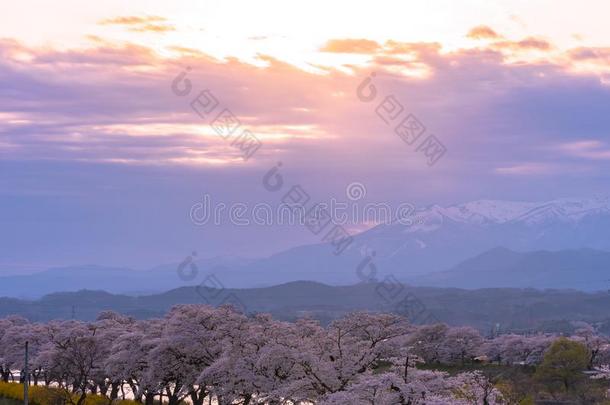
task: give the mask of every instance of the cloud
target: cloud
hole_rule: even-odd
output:
[[[352,65],[347,71],[325,66],[322,74],[311,73],[265,54],[258,57],[266,66],[256,66],[234,58],[218,60],[195,49],[171,46],[173,57],[164,57],[145,47],[129,43],[111,44],[99,39],[89,48],[61,50],[29,48],[13,41],[0,42],[0,83],[6,91],[0,98],[0,112],[19,112],[19,116],[0,123],[3,140],[0,153],[13,159],[47,159],[125,164],[244,167],[237,150],[211,130],[209,123],[214,117],[200,118],[190,107],[191,100],[204,89],[209,89],[224,107],[229,108],[248,129],[265,141],[265,146],[249,165],[265,165],[279,154],[301,172],[317,170],[310,162],[315,155],[316,166],[332,168],[339,178],[350,173],[382,172],[399,173],[409,170],[421,176],[443,176],[435,188],[440,193],[449,181],[458,189],[468,175],[486,181],[480,173],[514,175],[528,171],[556,175],[549,167],[531,163],[567,157],[564,150],[548,149],[547,145],[577,141],[576,132],[600,137],[610,125],[604,106],[610,102],[610,94],[595,74],[576,74],[557,62],[510,64],[503,53],[489,48],[460,49],[446,53],[439,44],[386,41],[366,65]],[[397,122],[385,124],[377,113],[380,102],[392,93],[401,104],[403,114],[412,113],[447,146],[450,152],[433,171],[428,169],[423,154],[414,152],[417,145],[408,146],[393,132]],[[377,74],[373,82],[378,94],[376,101],[364,104],[356,96],[356,87],[374,70]],[[192,67],[187,76],[194,88],[189,96],[178,97],[171,93],[171,82],[187,66]],[[22,61],[17,55],[29,55]],[[425,72],[410,76],[407,72]]]
[[[88,65],[100,67],[100,65],[149,65],[155,62],[157,58],[154,51],[149,48],[139,45],[128,43],[113,46],[105,43],[98,46],[83,49],[62,51],[52,50],[45,50],[34,53],[34,58],[32,62],[39,65],[63,64],[72,65]]]
[[[480,25],[471,29],[467,34],[468,38],[479,40],[487,40],[492,42],[488,45],[490,49],[521,51],[530,51],[534,50],[541,51],[550,51],[553,47],[549,42],[541,38],[531,37],[527,37],[521,40],[516,41],[506,39],[488,26],[484,25]]]
[[[92,48],[57,51],[27,48],[15,42],[7,42],[0,49],[0,53],[10,56],[26,53],[30,56],[26,63],[8,57],[0,66],[0,82],[6,91],[0,99],[0,111],[18,111],[23,115],[0,123],[0,132],[6,141],[0,147],[0,152],[11,152],[14,159],[52,159],[129,164],[216,164],[224,162],[234,165],[244,165],[238,150],[214,132],[209,125],[212,117],[200,118],[189,105],[202,89],[211,88],[221,107],[228,108],[238,116],[243,125],[265,141],[268,147],[260,155],[283,149],[290,141],[296,148],[303,143],[316,143],[318,138],[331,137],[322,127],[332,119],[328,98],[321,98],[316,94],[331,94],[334,79],[311,74],[267,56],[260,55],[269,65],[265,69],[234,60],[220,61],[192,50],[177,49],[182,55],[177,59],[166,60],[147,48],[128,43],[111,47],[104,43]],[[184,66],[192,66],[193,70],[189,77],[193,84],[191,96],[180,98],[171,93],[171,83]]]
[[[389,40],[384,43],[383,53],[391,55],[403,54],[404,55],[415,55],[421,58],[438,54],[442,48],[441,44],[436,42],[420,42],[416,43],[408,42],[402,42]]]
[[[516,41],[501,41],[495,42],[490,45],[490,48],[501,49],[505,49],[515,51],[548,51],[552,49],[552,45],[547,41],[543,39],[533,37],[529,37],[522,40]]]
[[[610,48],[605,48],[583,47],[579,47],[574,49],[570,50],[569,54],[573,59],[578,60],[599,60],[597,59],[606,60],[610,60]]]
[[[167,21],[165,18],[157,16],[121,16],[100,21],[100,25],[113,25],[126,26],[130,31],[137,32],[148,32],[161,33],[175,30],[174,26],[164,23]]]
[[[555,174],[561,171],[556,165],[549,164],[545,163],[537,163],[533,162],[531,163],[522,163],[511,166],[494,168],[494,171],[499,174],[506,175],[519,176],[546,175]]]
[[[103,20],[99,24],[106,25],[139,25],[143,24],[163,22],[167,21],[164,17],[156,16],[122,16]]]
[[[501,39],[502,37],[489,27],[484,25],[480,25],[471,29],[467,34],[467,37],[474,39]]]
[[[375,53],[381,49],[381,45],[374,41],[365,39],[331,39],[319,50],[323,52],[340,53],[350,53],[371,54]]]
[[[139,26],[131,28],[130,27],[130,31],[139,32],[151,32],[160,33],[164,32],[175,31],[175,27],[170,25],[148,24],[144,24]]]
[[[609,146],[602,142],[597,140],[583,140],[585,141],[580,141],[564,143],[558,146],[558,149],[564,152],[568,155],[590,160],[610,160],[610,146]]]

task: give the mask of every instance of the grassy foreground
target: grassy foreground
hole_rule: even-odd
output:
[[[0,397],[0,405],[19,405],[22,404],[18,401],[11,399]]]
[[[63,390],[41,386],[30,386],[29,391],[29,403],[32,405],[53,405],[76,404],[78,400],[78,395],[72,394],[68,394]],[[0,382],[0,405],[17,405],[23,402],[23,384],[13,383],[8,383]],[[88,394],[83,405],[108,405],[112,403],[115,405],[142,405],[138,402],[129,400],[118,400],[112,401],[105,396]]]

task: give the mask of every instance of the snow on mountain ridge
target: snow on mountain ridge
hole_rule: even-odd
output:
[[[439,228],[446,218],[455,222],[479,225],[488,225],[510,223],[524,223],[530,225],[538,224],[548,221],[563,221],[578,222],[588,215],[605,213],[610,214],[610,201],[606,198],[598,198],[596,199],[559,199],[546,202],[519,202],[496,200],[479,200],[446,207],[435,205],[418,210],[414,214],[414,225],[408,228],[408,232],[429,231]]]

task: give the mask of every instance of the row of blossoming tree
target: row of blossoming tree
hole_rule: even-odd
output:
[[[404,318],[393,314],[353,313],[324,327],[312,319],[302,319],[295,322],[281,322],[268,315],[245,316],[228,307],[215,308],[201,305],[181,305],[175,307],[162,319],[136,320],[111,312],[103,312],[95,322],[53,321],[45,324],[31,323],[20,317],[0,318],[0,371],[3,381],[10,381],[24,366],[23,345],[28,340],[31,352],[30,379],[33,384],[51,385],[77,396],[81,405],[89,394],[103,394],[111,400],[130,397],[149,405],[158,399],[173,405],[186,401],[196,405],[211,403],[226,404],[388,404],[484,404],[509,403],[491,381],[478,371],[445,372],[418,366],[440,364],[463,366],[480,360],[501,365],[533,365],[541,363],[545,353],[557,337],[545,335],[526,336],[507,334],[491,339],[484,338],[474,328],[439,325],[413,326]],[[587,349],[587,368],[605,370],[610,351],[607,340],[585,327],[569,338]]]

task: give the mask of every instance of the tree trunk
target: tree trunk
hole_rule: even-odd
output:
[[[204,391],[199,390],[199,393],[195,391],[191,392],[190,396],[192,404],[195,405],[203,405],[205,399],[207,395],[208,394]]]
[[[83,391],[80,396],[78,400],[76,405],[83,405],[86,399],[87,394],[85,393],[87,392]]]
[[[139,402],[142,402],[142,398],[144,394],[143,390],[138,389],[137,383],[132,379],[129,379],[127,382],[132,391],[134,395],[134,399]],[[123,390],[123,394],[124,396],[124,392]]]
[[[114,383],[111,383],[110,398],[112,400],[118,399],[119,385],[117,382],[112,382]]]
[[[169,388],[166,389],[166,393],[168,397],[168,405],[178,405],[178,397],[176,394],[178,391],[177,384],[175,388],[173,391]],[[161,401],[162,403],[162,398]]]

